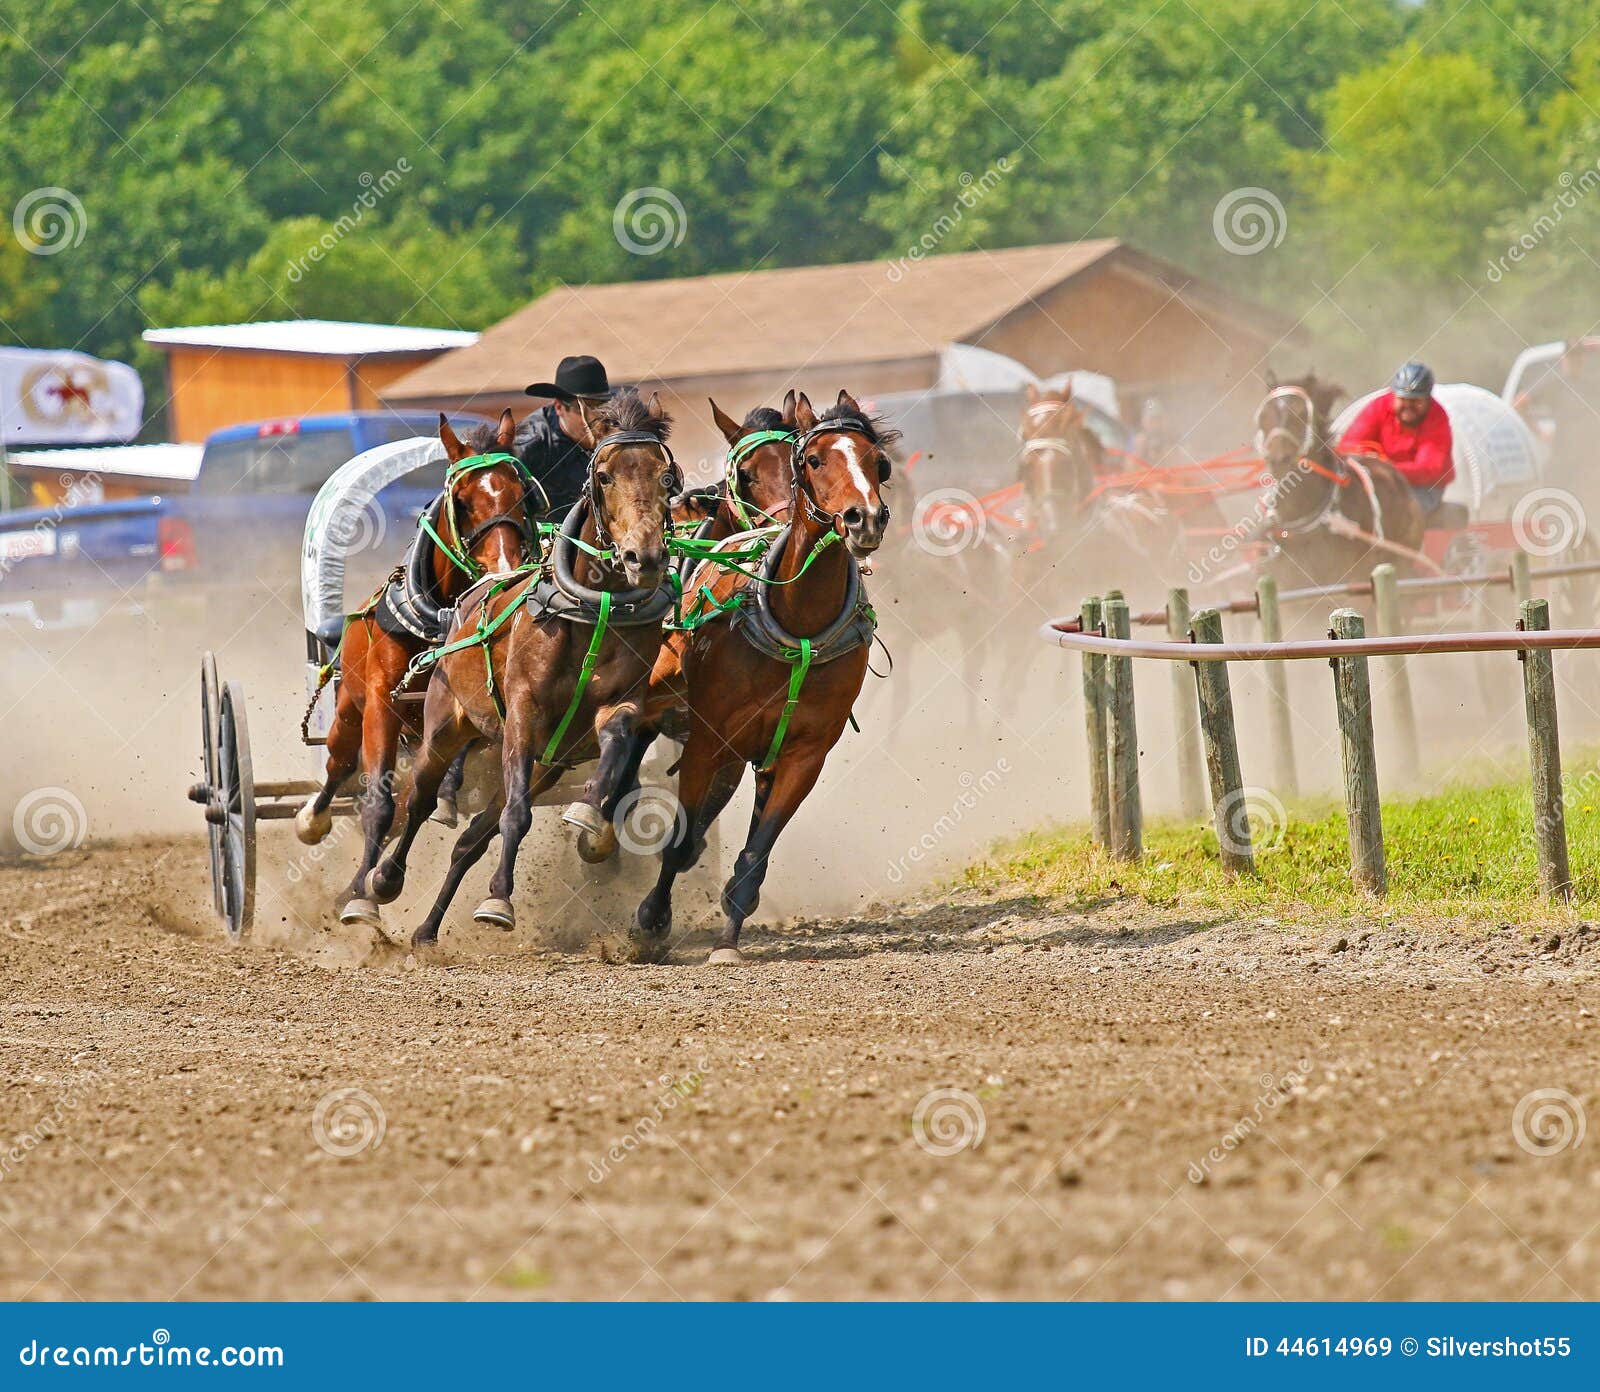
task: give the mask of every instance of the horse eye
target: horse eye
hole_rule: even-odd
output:
[[[601,471],[596,474],[596,481],[603,486],[609,486],[612,482],[612,476],[607,472]]]
[[[815,453],[811,453],[806,456],[806,461],[809,467],[813,468],[817,468],[821,467],[822,461],[821,457]]]

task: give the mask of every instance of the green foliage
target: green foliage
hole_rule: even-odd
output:
[[[1488,354],[1500,319],[1560,320],[1598,214],[1584,206],[1482,307],[1485,267],[1593,153],[1600,67],[1594,0],[1434,0],[1414,8],[1387,0],[1208,0],[1205,5],[1132,0],[902,0],[865,6],[850,0],[153,0],[109,8],[100,0],[32,0],[0,27],[0,212],[41,186],[71,189],[88,220],[82,242],[48,259],[0,249],[0,325],[10,339],[130,356],[148,324],[302,313],[482,327],[550,285],[904,254],[931,237],[939,250],[1118,235],[1314,321],[1363,373],[1414,344],[1419,303],[1396,308],[1398,285]],[[1286,206],[1286,237],[1266,255],[1230,256],[1212,232],[1218,200],[1245,186],[1269,189]],[[666,188],[684,211],[649,255],[625,247],[613,221],[630,193]],[[289,270],[331,231],[336,244],[293,276]],[[652,243],[661,226],[641,221],[634,237]]]

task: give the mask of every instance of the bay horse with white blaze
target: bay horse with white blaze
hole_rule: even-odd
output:
[[[661,960],[669,942],[673,883],[702,853],[707,831],[737,788],[746,764],[755,768],[755,805],[749,832],[721,898],[725,922],[709,959],[714,963],[740,963],[739,934],[756,907],[774,844],[815,784],[828,754],[845,729],[865,675],[874,622],[856,563],[879,549],[890,516],[880,494],[892,468],[886,448],[899,436],[868,415],[842,390],[835,404],[819,417],[803,394],[796,401],[787,527],[771,543],[755,577],[705,562],[685,592],[699,597],[662,650],[651,680],[651,712],[687,705],[688,727],[677,787],[682,813],[664,850],[658,881],[636,911],[626,951],[637,960]]]

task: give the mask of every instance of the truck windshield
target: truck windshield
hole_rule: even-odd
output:
[[[355,452],[353,435],[347,428],[219,441],[207,444],[196,490],[207,494],[313,494],[337,468],[349,460]]]

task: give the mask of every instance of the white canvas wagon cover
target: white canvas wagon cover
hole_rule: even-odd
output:
[[[445,449],[437,438],[420,437],[377,445],[341,465],[320,488],[308,514],[303,539],[301,566],[302,599],[306,631],[327,641],[336,641],[346,611],[344,589],[347,557],[353,541],[357,543],[376,525],[377,496],[383,489],[414,471],[446,461]]]

